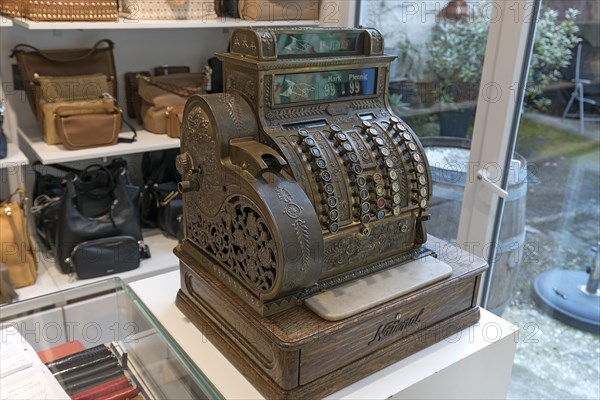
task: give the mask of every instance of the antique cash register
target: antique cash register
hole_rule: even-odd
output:
[[[223,62],[225,93],[191,97],[186,104],[177,167],[182,176],[184,239],[175,251],[181,262],[181,285],[176,304],[266,397],[312,397],[329,394],[474,323],[480,315],[475,299],[485,262],[462,254],[446,263],[433,251],[444,243],[427,239],[426,224],[431,196],[430,169],[417,135],[388,107],[386,95],[390,64],[394,58],[383,54],[383,38],[376,29],[305,28],[301,29],[244,28],[232,32],[229,53],[217,55]]]

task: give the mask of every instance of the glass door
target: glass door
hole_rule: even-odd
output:
[[[595,1],[563,0],[543,0],[537,21],[537,30],[532,36],[533,46],[523,106],[518,109],[519,117],[511,144],[522,161],[526,160],[527,172],[524,183],[514,189],[520,190],[519,220],[513,218],[515,205],[510,205],[510,199],[505,201],[503,224],[498,230],[504,231],[508,220],[522,225],[523,251],[520,255],[520,269],[510,274],[512,281],[503,317],[521,328],[508,398],[513,399],[547,398],[560,399],[596,399],[600,397],[600,345],[598,339],[600,332],[600,260],[598,253],[600,232],[600,3]],[[505,264],[501,253],[497,260],[493,280],[508,280],[507,269],[496,268]],[[498,296],[498,289],[490,287],[488,304]]]
[[[504,197],[515,208],[501,217],[520,222],[523,211],[523,185],[527,172],[525,161],[517,158],[505,167],[518,101],[525,88],[518,84],[524,69],[523,63],[529,47],[528,38],[536,8],[533,0],[496,1],[488,0],[415,1],[403,0],[363,0],[361,4],[361,24],[376,26],[384,33],[386,52],[399,55],[396,65],[390,72],[388,100],[394,111],[408,123],[422,140],[432,169],[433,199],[430,209],[432,218],[428,226],[428,232],[450,242],[446,247],[437,251],[455,252],[465,250],[487,259],[497,253],[494,226],[498,209],[498,199]],[[523,250],[524,225],[507,222],[500,237],[511,246],[502,245],[504,250],[511,253],[511,272],[520,261],[512,262]],[[508,301],[509,287],[496,292],[502,294],[490,308],[500,315]],[[511,193],[501,188],[504,177],[511,177]],[[506,285],[504,277],[495,286]],[[494,274],[487,274],[488,281]]]

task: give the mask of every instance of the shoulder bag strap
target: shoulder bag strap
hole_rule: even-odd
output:
[[[94,54],[103,43],[106,43],[110,49],[114,48],[114,44],[111,40],[107,39],[102,39],[95,44],[88,52],[78,57],[73,58],[69,59],[58,59],[54,58],[50,55],[43,51],[33,46],[26,44],[19,44],[14,47],[9,57],[14,57],[18,53],[24,51],[21,49],[30,49],[38,54],[42,57],[49,61],[54,62],[62,63],[67,62],[72,62],[84,60]]]
[[[130,123],[124,118],[122,118],[123,123],[130,129],[133,134],[133,138],[127,138],[119,137],[118,140],[119,143],[133,143],[137,141],[137,132],[133,125]]]

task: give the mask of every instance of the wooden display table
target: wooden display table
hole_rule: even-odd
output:
[[[481,317],[478,323],[455,334],[361,380],[331,395],[326,398],[386,399],[392,396],[399,398],[447,398],[466,399],[505,398],[516,348],[517,329],[507,322],[482,309]],[[206,337],[175,307],[175,298],[180,286],[179,272],[171,272],[166,274],[131,283],[131,287],[154,316],[165,328],[182,349],[226,399],[258,399],[263,397],[211,342],[212,337]]]

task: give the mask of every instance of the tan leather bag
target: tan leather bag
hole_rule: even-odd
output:
[[[144,129],[154,133],[163,134],[178,135],[172,137],[178,137],[179,133],[169,126],[175,124],[175,118],[179,118],[171,110],[182,110],[189,96],[193,94],[200,94],[205,93],[208,82],[206,71],[202,73],[185,73],[154,77],[139,76],[138,81],[138,92],[142,100],[141,113]]]
[[[15,288],[19,288],[34,284],[37,276],[37,264],[28,233],[24,210],[25,204],[24,189],[17,189],[11,196],[0,203],[0,247],[1,251],[0,262],[6,265],[12,282]],[[14,196],[19,196],[18,201],[10,202]]]
[[[184,106],[171,106],[167,108],[166,112],[167,126],[167,135],[173,138],[180,138],[180,133],[181,125],[183,120]]]
[[[37,117],[42,126],[44,140],[47,144],[56,145],[61,143],[60,137],[56,129],[55,116],[55,110],[61,106],[70,105],[84,109],[96,106],[102,101],[109,88],[107,77],[103,74],[93,74],[91,75],[86,75],[63,77],[53,77],[43,76],[37,77],[39,91],[37,95],[39,105],[38,110],[41,114]]]
[[[69,150],[75,150],[116,144],[118,137],[122,124],[122,120],[121,109],[115,106],[113,101],[97,101],[89,103],[76,105],[69,102],[64,103],[54,110],[56,130],[64,147]]]
[[[78,108],[80,114],[84,114],[93,113],[94,108],[98,108],[100,104],[101,100],[65,101],[47,103],[43,101],[40,102],[42,115],[41,122],[43,130],[43,138],[46,143],[50,145],[57,145],[63,143],[57,129],[56,120],[56,110],[61,107],[69,106]]]
[[[238,6],[241,19],[256,21],[263,21],[284,20],[288,21],[303,20],[319,20],[319,0],[239,0]]]

